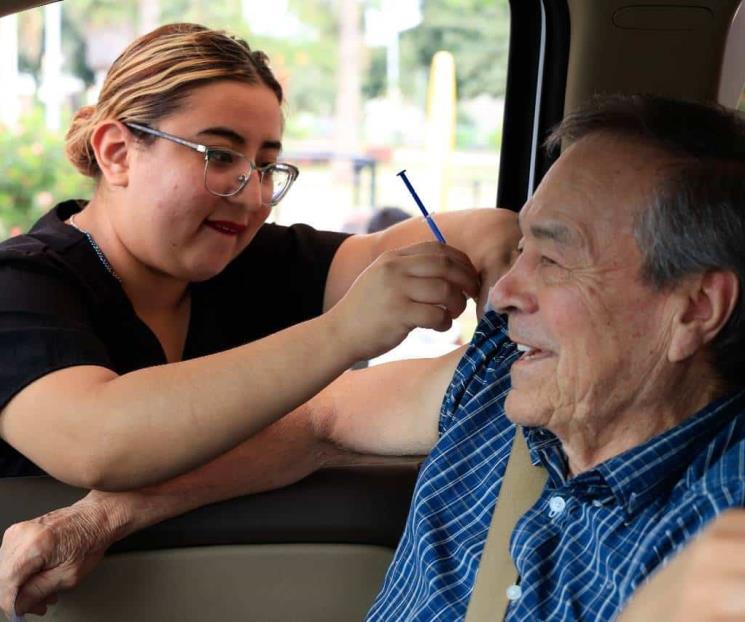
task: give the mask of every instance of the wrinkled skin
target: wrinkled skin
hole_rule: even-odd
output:
[[[56,602],[58,593],[75,585],[98,564],[107,548],[118,538],[117,533],[116,516],[109,513],[106,505],[96,503],[94,493],[72,506],[60,509],[34,519],[13,525],[6,530],[0,550],[0,607],[9,618],[14,608],[18,614],[32,613],[43,616],[48,606]],[[18,577],[34,577],[26,583],[18,582]],[[3,563],[7,559],[15,560],[13,564]]]
[[[518,424],[547,427],[560,438],[574,473],[584,470],[670,427],[695,410],[690,408],[709,395],[705,390],[695,399],[682,390],[689,367],[670,363],[670,330],[678,311],[676,292],[655,290],[641,279],[642,256],[633,236],[634,216],[648,204],[657,171],[669,161],[654,148],[605,134],[596,134],[583,138],[565,151],[544,178],[532,199],[520,213],[521,237],[519,256],[508,273],[502,277],[490,294],[492,306],[507,313],[511,340],[538,350],[519,359],[512,368],[512,389],[506,401],[507,416]]]

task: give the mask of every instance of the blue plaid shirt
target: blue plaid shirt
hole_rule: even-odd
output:
[[[506,621],[612,620],[636,587],[705,525],[726,508],[745,506],[745,390],[714,402],[682,424],[569,480],[567,465],[557,437],[539,428],[524,430],[534,464],[544,465],[549,475],[545,489],[533,507],[518,522],[511,537],[511,554],[521,577],[521,595],[509,605]],[[510,387],[509,368],[519,354],[507,338],[505,321],[492,311],[483,318],[447,392],[441,411],[439,441],[424,463],[418,478],[406,527],[381,590],[366,619],[383,622],[423,621],[456,621],[464,617],[516,428],[505,417],[503,404]]]

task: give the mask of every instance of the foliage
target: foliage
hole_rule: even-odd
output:
[[[338,56],[338,32],[339,26],[337,0],[290,0],[289,7],[308,30],[308,34],[293,39],[250,35],[249,39],[254,47],[265,49],[271,58],[272,66],[282,83],[286,87],[288,116],[292,117],[302,112],[310,112],[316,115],[329,116],[333,114],[337,85],[336,76],[340,60]]]
[[[253,47],[266,50],[280,79],[287,86],[289,114],[306,111],[321,115],[332,115],[335,103],[337,69],[341,60],[338,55],[339,0],[289,0],[290,8],[308,29],[310,36],[290,39],[257,35],[242,17],[240,0],[152,0],[160,7],[160,22],[191,21],[226,29],[247,39]],[[400,36],[402,89],[404,94],[417,100],[423,100],[431,58],[441,48],[452,52],[456,60],[459,97],[468,99],[483,94],[501,96],[504,91],[509,29],[509,0],[422,0],[423,23]],[[110,24],[124,24],[134,31],[137,20],[137,2],[122,2],[118,0],[76,0],[64,6],[65,27],[63,31],[66,57],[74,72],[90,84],[93,75],[85,63],[85,37],[90,28]],[[367,59],[362,91],[365,97],[377,97],[385,92],[385,52],[383,48],[374,48],[366,51]],[[24,54],[24,66],[38,70],[38,50],[29,49]],[[360,0],[362,7],[375,5],[377,0]],[[40,24],[26,26],[39,30]]]
[[[420,70],[428,70],[433,56],[439,50],[449,50],[455,58],[458,97],[468,99],[484,94],[497,97],[504,94],[509,38],[509,8],[507,0],[423,0],[423,21],[419,26],[401,36],[402,59],[413,60]]]
[[[93,183],[79,174],[65,158],[62,136],[45,130],[42,112],[38,109],[23,119],[18,131],[12,131],[0,126],[0,170],[4,171],[0,179],[0,239],[3,239],[17,228],[24,231],[56,202],[64,199],[90,197]]]

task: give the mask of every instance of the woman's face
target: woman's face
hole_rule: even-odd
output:
[[[218,274],[248,245],[272,209],[261,203],[257,173],[253,173],[249,182],[241,192],[231,197],[214,196],[204,186],[204,154],[166,139],[158,138],[146,145],[131,141],[128,155],[129,173],[124,199],[112,215],[118,236],[130,253],[150,269],[187,281],[201,281]],[[157,129],[193,142],[237,151],[259,166],[277,161],[281,146],[282,117],[277,97],[268,87],[224,80],[194,89],[179,111],[153,124]]]

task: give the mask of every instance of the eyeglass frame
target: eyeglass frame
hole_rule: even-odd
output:
[[[278,169],[288,173],[289,181],[277,200],[270,201],[268,205],[273,206],[279,203],[287,193],[299,174],[299,169],[294,165],[284,162],[275,162],[259,167],[244,155],[229,148],[211,147],[203,144],[194,142],[148,126],[133,122],[122,122],[126,127],[158,137],[166,139],[204,154],[205,165],[203,175],[203,179],[206,190],[215,196],[224,197],[231,197],[240,193],[248,184],[254,171],[258,172],[260,184],[264,175],[269,169]],[[221,193],[211,190],[207,184],[207,171],[210,161],[209,156],[212,151],[227,151],[240,156],[248,162],[250,168],[247,174],[241,174],[239,187],[231,193]]]

